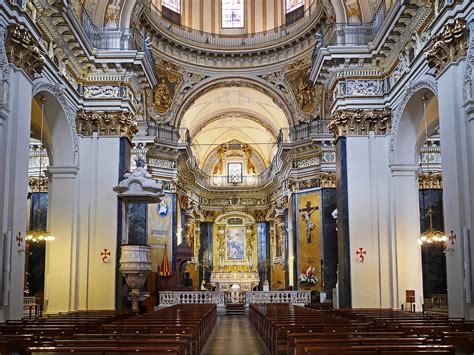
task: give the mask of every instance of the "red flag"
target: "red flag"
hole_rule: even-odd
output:
[[[165,243],[164,253],[163,251],[163,256],[160,269],[160,276],[167,277],[171,276],[171,268],[167,254],[167,250],[166,245]]]

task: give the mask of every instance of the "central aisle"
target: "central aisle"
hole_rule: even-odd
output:
[[[265,355],[269,354],[265,345],[255,329],[249,321],[248,316],[224,316],[218,316],[216,324],[211,335],[205,345],[201,355],[213,355],[217,354],[234,355],[240,355],[244,354],[253,355]]]

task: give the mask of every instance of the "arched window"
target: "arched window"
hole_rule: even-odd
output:
[[[304,8],[305,1],[303,0],[286,0],[286,13],[289,13],[303,6]]]
[[[166,8],[171,10],[179,14],[181,14],[181,0],[162,0],[162,7],[166,7]]]
[[[181,0],[162,0],[161,5],[162,3],[162,16],[169,21],[176,24],[180,25],[181,23]]]
[[[245,28],[244,16],[245,0],[222,0],[222,28]]]
[[[304,10],[305,0],[286,0],[286,24],[287,26],[295,22],[304,17]]]

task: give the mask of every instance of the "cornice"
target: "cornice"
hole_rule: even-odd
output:
[[[134,134],[138,132],[137,124],[131,112],[117,111],[108,112],[92,111],[79,110],[76,117],[76,125],[78,134],[85,136],[91,136],[93,132],[97,132],[99,136],[115,136],[126,137],[131,140]]]
[[[426,50],[426,57],[429,68],[435,68],[438,77],[440,76],[449,65],[457,62],[462,58],[466,56],[468,48],[468,33],[466,21],[461,19],[455,19],[454,23],[445,25],[441,33],[432,38],[428,47]]]
[[[8,60],[16,67],[23,70],[32,80],[35,74],[41,74],[45,64],[45,57],[30,33],[27,29],[18,24],[8,26],[8,35],[6,43],[6,49]]]
[[[377,135],[383,135],[390,134],[391,126],[391,109],[385,108],[382,110],[364,110],[360,109],[352,110],[346,110],[344,109],[335,111],[328,125],[329,130],[333,133],[335,137],[348,136],[367,136],[371,130]]]

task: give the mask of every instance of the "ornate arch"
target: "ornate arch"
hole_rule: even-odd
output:
[[[10,69],[6,52],[5,44],[6,28],[0,25],[0,86],[2,94],[0,97],[0,122],[7,119],[9,111],[9,103],[10,89],[9,85],[10,75]]]
[[[421,89],[427,89],[433,92],[436,96],[438,95],[437,84],[432,78],[426,77],[424,79],[414,82],[410,82],[406,85],[403,96],[399,104],[394,112],[392,120],[392,127],[390,141],[389,156],[389,160],[390,164],[394,164],[395,152],[395,142],[401,118],[409,101],[413,95],[415,93]]]
[[[290,127],[295,125],[295,118],[292,112],[290,105],[285,102],[279,93],[274,90],[265,83],[257,80],[245,77],[234,77],[228,78],[211,79],[196,87],[193,92],[186,97],[178,108],[172,124],[178,128],[185,113],[198,98],[212,90],[224,87],[245,87],[257,90],[272,98],[273,102],[283,111]]]
[[[64,90],[65,90],[63,85],[56,83],[52,83],[42,80],[35,83],[33,89],[33,97],[37,94],[42,91],[46,91],[53,95],[57,99],[65,113],[65,114],[73,141],[73,155],[74,165],[79,168],[79,154],[78,139],[76,127],[76,111],[68,102]]]

